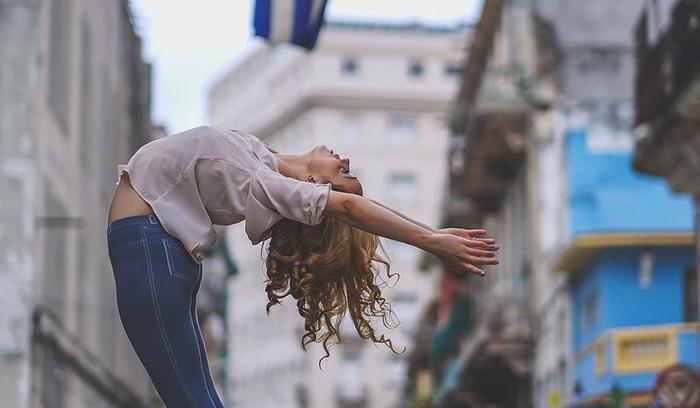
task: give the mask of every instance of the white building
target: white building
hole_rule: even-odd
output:
[[[351,171],[360,178],[366,194],[432,226],[438,224],[441,201],[446,188],[448,135],[446,113],[459,81],[467,30],[460,28],[430,27],[415,25],[392,25],[329,23],[324,27],[315,50],[309,53],[293,46],[257,46],[211,86],[209,94],[209,117],[212,124],[250,131],[283,153],[301,153],[321,143],[351,159]],[[292,301],[273,308],[269,317],[265,316],[264,268],[260,246],[252,248],[240,224],[230,228],[230,243],[241,273],[230,285],[230,339],[229,400],[235,407],[369,407],[378,408],[399,406],[413,326],[434,288],[435,273],[420,273],[417,267],[418,249],[400,243],[384,241],[392,259],[392,271],[402,274],[398,283],[392,281],[383,291],[401,321],[399,328],[385,331],[399,350],[406,345],[407,353],[397,356],[384,347],[375,347],[371,341],[349,340],[341,347],[333,348],[321,371],[317,365],[323,351],[316,344],[307,355],[299,348],[304,325]],[[349,333],[355,328],[345,326],[344,331]]]
[[[107,211],[115,188],[116,164],[127,159],[141,145],[150,140],[150,67],[142,61],[140,39],[134,32],[127,0],[0,1],[0,407],[146,407],[158,401],[152,386],[125,335],[116,307],[114,281],[106,247]]]

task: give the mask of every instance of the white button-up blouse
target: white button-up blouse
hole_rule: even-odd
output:
[[[216,242],[216,233],[212,225],[232,225],[245,219],[245,231],[253,246],[269,237],[269,228],[283,217],[312,225],[321,223],[332,185],[305,182],[279,174],[277,159],[257,137],[248,133],[211,126],[201,126],[146,143],[126,163],[117,165],[117,186],[123,172],[128,173],[132,187],[152,208],[164,229],[182,242],[197,263],[203,262],[202,251],[210,248]]]

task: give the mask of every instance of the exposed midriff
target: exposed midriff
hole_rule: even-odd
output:
[[[151,206],[134,190],[129,181],[128,172],[123,172],[119,183],[113,197],[110,207],[108,218],[108,223],[118,219],[131,216],[155,214]]]

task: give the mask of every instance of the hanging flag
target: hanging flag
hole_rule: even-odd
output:
[[[309,50],[313,49],[324,21],[324,16],[327,0],[256,0],[254,15],[254,25],[255,35],[266,39],[273,44],[282,42],[293,43]]]

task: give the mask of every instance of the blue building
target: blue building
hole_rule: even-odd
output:
[[[695,303],[697,299],[693,233],[693,206],[690,197],[670,192],[664,180],[636,173],[631,166],[631,150],[627,148],[597,148],[593,135],[586,128],[567,132],[565,150],[566,176],[568,180],[569,242],[554,263],[553,269],[569,274],[572,311],[573,349],[572,371],[575,407],[607,407],[610,400],[624,398],[629,407],[648,406],[648,399],[659,371],[678,363],[698,367],[698,327]]]

